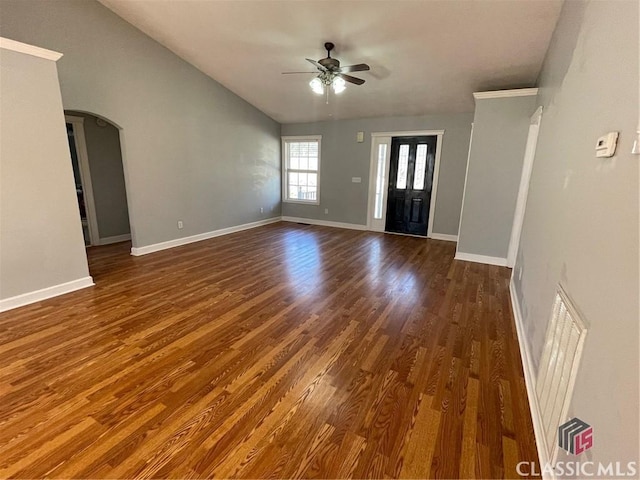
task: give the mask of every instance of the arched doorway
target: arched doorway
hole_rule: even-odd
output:
[[[79,209],[82,222],[85,246],[103,245],[131,240],[131,232],[119,129],[116,125],[104,118],[88,113],[65,109],[65,117]]]

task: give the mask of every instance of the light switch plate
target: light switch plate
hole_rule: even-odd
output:
[[[357,142],[359,143],[363,143],[364,141],[364,132],[360,131],[358,132],[357,133]]]
[[[352,177],[352,183],[361,183],[362,181],[361,177]]]
[[[596,157],[612,157],[615,153],[618,137],[618,132],[609,132],[609,133],[599,138],[596,145]]]

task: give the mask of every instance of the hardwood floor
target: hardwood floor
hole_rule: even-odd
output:
[[[455,243],[285,223],[279,223],[140,257],[129,256],[129,244],[92,248],[89,255],[95,287],[0,314],[0,478],[189,478],[194,477],[293,478],[517,478],[515,463],[538,461],[509,297],[509,269],[453,260]]]

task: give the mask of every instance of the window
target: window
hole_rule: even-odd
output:
[[[383,191],[385,179],[385,165],[387,148],[387,144],[379,144],[378,148],[377,171],[375,197],[374,210],[374,219],[382,219],[383,195]]]
[[[308,136],[306,137],[282,137],[283,165],[283,201],[287,202],[319,204],[319,193],[321,136]]]
[[[396,189],[406,189],[407,183],[408,168],[409,150],[409,144],[404,144],[400,146],[399,154],[399,158],[396,183]]]
[[[414,181],[413,190],[423,190],[425,186],[426,161],[427,153],[427,144],[419,144],[417,148],[415,169],[414,172]]]

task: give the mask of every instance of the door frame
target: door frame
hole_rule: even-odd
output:
[[[388,188],[391,146],[391,140],[395,137],[432,136],[437,136],[436,142],[435,163],[434,168],[427,229],[427,236],[418,238],[432,238],[435,212],[442,143],[445,130],[423,130],[419,131],[371,132],[371,139],[370,167],[369,178],[368,199],[367,212],[367,230],[389,233],[395,232],[385,232],[384,225],[386,221]],[[382,229],[378,228],[374,228],[373,221],[377,167],[377,150],[376,146],[382,143],[387,143],[387,154],[385,160],[385,175],[384,184],[382,190]]]
[[[539,106],[530,118],[529,130],[525,149],[524,158],[519,188],[511,234],[507,258],[507,266],[513,268],[515,264],[521,236],[532,170],[537,146],[537,142],[542,115],[543,106]]]
[[[91,246],[99,245],[100,239],[93,190],[92,186],[84,126],[84,117],[81,117],[65,114],[65,123],[69,123],[72,125],[77,156],[82,185],[88,224],[90,241]]]

